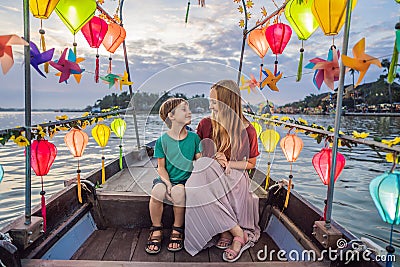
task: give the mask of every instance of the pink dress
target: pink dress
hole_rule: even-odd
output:
[[[250,191],[250,180],[247,171],[232,169],[230,175],[225,175],[224,170],[217,161],[204,155],[205,154],[213,155],[213,149],[210,145],[210,138],[207,143],[203,143],[203,152],[203,157],[196,161],[191,175],[187,182],[185,187],[186,193],[185,238],[184,245],[187,252],[193,256],[203,249],[214,245],[212,238],[218,234],[229,230],[238,224],[245,230],[249,238],[252,242],[256,242],[260,235],[260,229],[258,225],[259,219],[259,200],[257,196]],[[240,158],[253,158],[259,155],[256,131],[252,125],[246,127],[246,132],[242,136],[244,140],[245,147],[239,149]],[[201,139],[204,140],[211,137],[212,126],[210,118],[205,118],[199,124],[197,132]]]

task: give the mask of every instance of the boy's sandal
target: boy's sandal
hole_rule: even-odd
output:
[[[244,239],[238,236],[235,236],[233,239],[232,243],[236,241],[240,243],[241,245],[241,249],[238,251],[236,251],[230,248],[228,248],[224,251],[223,256],[223,260],[227,262],[234,262],[238,260],[241,256],[244,251],[252,246],[251,242],[248,242],[246,234],[245,235]],[[229,255],[229,259],[228,257]]]
[[[150,231],[148,239],[146,244],[145,251],[149,254],[157,254],[161,251],[161,247],[163,232],[162,234],[163,227],[161,226],[152,226],[150,229]],[[153,236],[154,231],[161,231],[161,235],[159,235]],[[151,250],[149,247],[152,245],[157,247],[157,250]]]
[[[171,232],[169,243],[167,246],[167,250],[171,252],[177,252],[183,249],[183,242],[184,230],[182,227],[178,227],[172,226],[172,230],[173,230],[177,231],[179,233],[172,233],[172,231]],[[178,244],[178,246],[177,248],[173,248],[169,246],[172,244]]]
[[[216,247],[220,249],[226,249],[231,245],[232,241],[231,239],[223,237],[220,237],[215,246]],[[226,244],[225,246],[221,245],[218,244],[222,244],[220,243],[224,243]]]

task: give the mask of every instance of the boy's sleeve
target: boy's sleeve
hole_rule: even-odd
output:
[[[164,152],[162,144],[161,137],[157,139],[155,146],[154,155],[153,157],[156,158],[164,158],[166,157]]]
[[[195,154],[200,153],[201,153],[203,149],[202,150],[202,146],[200,138],[196,133],[195,139],[195,143],[196,147],[195,145],[196,151],[195,149]]]

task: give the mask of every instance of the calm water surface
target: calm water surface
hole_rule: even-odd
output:
[[[359,237],[364,236],[368,237],[382,246],[386,246],[389,238],[390,227],[381,220],[370,196],[368,187],[371,180],[391,168],[391,164],[387,163],[380,155],[366,146],[360,145],[354,149],[342,148],[338,150],[346,157],[346,166],[335,185],[333,213],[332,218]],[[9,142],[4,146],[0,146],[0,164],[4,167],[5,173],[3,181],[0,185],[0,228],[24,212],[24,172],[25,168],[23,148],[19,148],[13,142]],[[299,158],[293,165],[293,171],[295,190],[322,210],[325,197],[327,188],[323,185],[311,164],[312,156],[322,148],[323,144],[318,144],[311,138],[298,134],[303,137],[304,147]],[[76,173],[77,160],[72,157],[63,140],[65,133],[58,133],[51,141],[57,146],[58,154],[53,166],[48,175],[44,177],[47,197],[62,189],[64,181],[74,177]],[[350,134],[353,130],[370,132],[370,136],[378,136],[388,139],[400,136],[400,118],[370,117],[342,117],[341,131]],[[148,116],[138,115],[141,144],[153,140],[159,136],[164,126],[157,116]],[[101,167],[101,152],[90,133],[91,127],[86,130],[91,138],[83,156],[80,161],[83,176],[93,170]],[[289,174],[289,166],[279,146],[275,152],[271,175],[275,179],[287,178]],[[0,129],[10,128],[15,126],[22,125],[24,116],[22,112],[0,112]],[[107,161],[117,157],[119,140],[113,133],[104,152]],[[334,116],[301,116],[310,123],[326,126],[334,124]],[[127,117],[128,128],[124,140],[124,146],[127,150],[135,145],[132,117]],[[32,124],[54,120],[57,114],[52,112],[37,112],[32,114]],[[40,200],[40,179],[32,173],[32,204],[37,205]],[[265,171],[267,164],[267,153],[263,151],[258,161],[258,168]],[[397,253],[400,249],[399,227],[395,225],[394,242]],[[193,129],[204,114],[193,114],[193,123]],[[288,131],[278,126],[277,130],[283,137]],[[77,113],[67,114],[70,118],[81,116]]]

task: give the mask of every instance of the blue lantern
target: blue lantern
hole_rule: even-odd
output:
[[[379,176],[372,180],[369,186],[371,196],[378,210],[382,220],[390,224],[394,224],[398,225],[400,222],[400,172],[395,171],[390,173],[388,172]]]
[[[4,170],[2,166],[0,164],[0,184],[2,182],[4,174]]]
[[[395,250],[392,245],[393,229],[394,224],[398,225],[400,221],[400,172],[396,171],[391,171],[393,172],[388,172],[377,177],[371,181],[369,187],[371,196],[374,202],[383,221],[391,224],[390,242],[386,249],[388,253],[388,256],[394,254]],[[388,257],[386,264],[387,267],[393,266],[392,265],[391,257]]]

